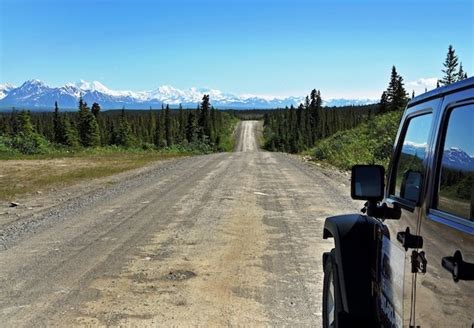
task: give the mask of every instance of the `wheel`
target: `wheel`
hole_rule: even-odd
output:
[[[323,311],[322,315],[323,321],[323,328],[332,328],[339,327],[339,317],[341,302],[341,298],[339,290],[339,284],[336,265],[335,258],[335,250],[333,249],[328,255],[326,261],[324,271],[323,294]]]

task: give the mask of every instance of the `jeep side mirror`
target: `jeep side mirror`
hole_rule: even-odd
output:
[[[379,201],[383,199],[384,193],[384,170],[383,166],[377,165],[355,165],[352,167],[351,186],[351,196],[353,199],[374,201]]]
[[[420,200],[421,188],[422,180],[422,176],[421,172],[410,170],[408,170],[404,173],[401,185],[400,193],[400,197],[407,200],[414,202],[418,207]]]

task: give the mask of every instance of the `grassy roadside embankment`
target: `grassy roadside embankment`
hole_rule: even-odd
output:
[[[224,132],[221,137],[218,144],[218,150],[224,152],[232,152],[234,148],[236,140],[236,134],[238,123],[241,121],[237,118],[235,117],[231,117],[229,122],[224,129]]]
[[[344,170],[350,170],[353,165],[358,164],[380,164],[387,168],[390,158],[399,124],[402,115],[402,111],[398,111],[376,116],[369,123],[363,123],[352,129],[338,132],[331,136],[317,142],[315,147],[305,151],[301,154],[309,156],[316,161],[322,161]]]

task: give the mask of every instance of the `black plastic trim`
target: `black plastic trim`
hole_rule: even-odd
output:
[[[375,248],[373,244],[373,236],[374,226],[378,221],[363,215],[354,214],[336,216],[327,218],[324,225],[323,236],[324,239],[334,237],[336,261],[340,283],[343,311],[356,318],[372,319],[374,312],[371,291],[371,265],[374,254]]]

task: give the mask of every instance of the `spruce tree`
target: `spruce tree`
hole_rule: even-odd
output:
[[[305,139],[306,147],[310,147],[313,145],[312,142],[311,120],[311,112],[310,99],[308,95],[305,97],[304,112],[304,121]]]
[[[171,146],[173,142],[172,141],[171,119],[170,114],[171,116],[169,105],[166,105],[165,114],[165,137],[167,146],[169,147]]]
[[[453,49],[452,45],[449,45],[448,50],[445,61],[443,64],[444,68],[442,71],[444,74],[443,78],[439,81],[444,85],[448,85],[453,83],[457,81],[458,79],[458,72],[456,71],[458,64],[458,58],[455,54],[455,50]]]
[[[157,114],[156,121],[154,133],[154,143],[155,145],[158,149],[161,148],[161,143],[162,139],[161,134],[161,117],[160,113]]]
[[[217,126],[216,111],[214,107],[212,106],[211,105],[210,114],[210,127],[211,125],[210,132],[210,139],[212,143],[215,143],[216,139],[215,141]]]
[[[125,114],[124,108],[122,111],[122,115],[121,116],[118,130],[116,134],[116,144],[125,147],[131,147],[133,143],[132,133],[130,125]]]
[[[180,143],[186,140],[186,127],[187,119],[185,111],[184,112],[183,108],[181,104],[179,105],[178,116],[178,140],[176,140]]]
[[[211,135],[210,110],[210,102],[209,95],[204,95],[202,99],[202,101],[199,107],[199,117],[198,122],[200,130],[200,136],[201,140],[209,140],[209,139]]]
[[[74,148],[79,146],[78,134],[77,131],[71,123],[69,119],[65,118],[64,117],[62,121],[63,127],[63,132],[62,143],[66,146]]]
[[[397,72],[395,66],[392,66],[390,81],[384,97],[386,97],[388,111],[394,111],[399,110],[405,107],[408,100],[408,95],[404,87],[403,78]],[[385,108],[381,108],[382,111]]]
[[[402,76],[398,75],[395,93],[395,97],[392,105],[394,110],[397,110],[404,109],[408,101],[408,94],[405,89]]]
[[[65,142],[65,136],[64,123],[59,113],[59,109],[57,101],[55,101],[55,107],[54,111],[53,124],[54,142],[60,144],[64,144]]]
[[[22,111],[18,114],[17,119],[17,129],[16,133],[20,134],[29,135],[33,134],[34,130],[33,125],[31,121],[31,116],[29,111]]]
[[[147,142],[152,143],[154,143],[154,135],[153,137],[155,126],[155,115],[153,111],[151,106],[150,105],[149,111],[149,115],[147,124],[148,128],[147,134],[148,134]]]
[[[297,108],[296,115],[296,129],[295,133],[296,133],[297,146],[297,150],[298,152],[304,149],[306,144],[305,138],[304,127],[304,121],[303,123],[304,115],[304,106],[301,102],[300,104]]]
[[[79,103],[79,137],[81,145],[85,147],[96,147],[100,145],[100,133],[98,124],[96,119],[87,106],[87,103],[84,102],[82,98],[80,98]]]
[[[457,75],[457,81],[461,81],[465,79],[467,79],[467,74],[468,73],[464,72],[463,67],[461,62],[459,68]]]
[[[381,95],[379,111],[382,114],[387,112],[388,110],[388,104],[389,106],[388,100],[387,91],[383,91],[382,95]]]
[[[16,116],[15,133],[12,139],[12,147],[25,154],[30,154],[41,153],[46,149],[47,145],[45,140],[40,134],[36,132],[31,121],[30,111],[22,111]]]
[[[318,124],[318,116],[319,112],[318,105],[318,93],[316,89],[313,89],[310,94],[310,121],[311,137],[310,144],[313,145],[317,139],[318,135],[318,130],[317,132]]]
[[[389,85],[386,91],[387,100],[389,104],[393,103],[394,100],[396,96],[395,96],[397,88],[398,80],[398,74],[395,66],[392,66],[392,69],[390,78]]]
[[[101,109],[99,104],[95,102],[94,102],[91,108],[92,114],[95,116],[96,120],[98,116]]]
[[[186,138],[189,143],[191,143],[195,142],[196,138],[196,127],[195,116],[193,111],[189,111],[188,118],[186,126]]]
[[[316,104],[317,122],[317,134],[318,138],[321,138],[322,136],[322,124],[321,120],[322,104],[322,99],[321,95],[320,90],[317,91]]]

